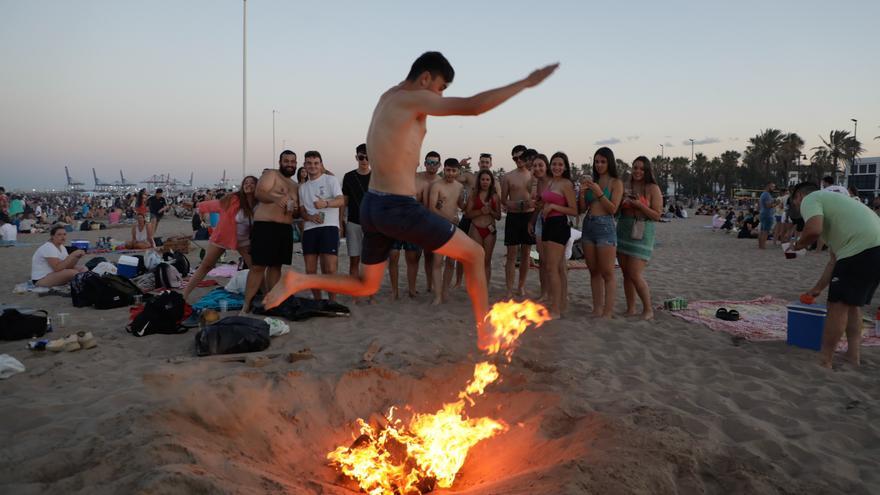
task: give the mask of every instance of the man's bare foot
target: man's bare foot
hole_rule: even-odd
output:
[[[494,329],[488,321],[485,321],[477,325],[478,340],[477,345],[479,350],[483,351],[487,350],[494,341],[493,332],[494,334]]]
[[[631,309],[627,309],[623,316],[626,317],[634,317],[639,315],[639,313],[633,308]]]
[[[291,271],[285,271],[277,284],[264,296],[263,300],[264,308],[267,310],[278,306],[282,303],[289,297],[297,293],[302,289],[301,284],[302,278],[297,272]]]
[[[828,369],[832,369],[833,361],[834,360],[827,360],[824,358],[822,358],[819,363],[821,367]]]
[[[452,287],[452,289],[457,289],[461,287],[462,287],[462,282],[461,280],[457,280]]]
[[[654,313],[652,309],[646,309],[641,315],[641,319],[646,321],[653,320],[654,318]]]
[[[409,295],[410,298],[416,298],[419,294],[419,292],[417,291],[409,291],[408,295]]]

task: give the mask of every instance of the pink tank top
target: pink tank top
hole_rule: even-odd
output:
[[[561,206],[566,206],[566,200],[564,196],[560,194],[547,189],[541,194],[541,198],[544,203],[555,204]],[[558,216],[563,216],[563,213],[554,210],[548,214],[546,218],[550,218]]]

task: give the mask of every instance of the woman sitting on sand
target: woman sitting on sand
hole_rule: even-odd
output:
[[[125,245],[126,249],[148,249],[156,246],[153,237],[153,230],[151,225],[146,222],[144,214],[138,213],[136,217],[136,224],[133,224],[131,230],[131,238]]]
[[[543,224],[543,220],[541,214],[543,207],[541,196],[549,183],[549,179],[547,171],[549,167],[549,161],[545,154],[537,154],[532,162],[532,171],[531,198],[535,203],[535,211],[530,221],[528,229],[530,234],[535,237],[536,243],[536,247],[539,257],[539,276],[541,291],[538,301],[546,301],[549,289],[546,278],[546,257],[544,251],[544,244],[542,240]]]
[[[630,179],[621,207],[621,214],[618,221],[617,230],[618,247],[617,254],[620,266],[623,274],[626,303],[626,316],[636,316],[635,298],[637,294],[642,303],[641,318],[652,319],[654,315],[651,303],[650,289],[643,275],[644,269],[652,255],[655,237],[655,222],[659,221],[663,210],[663,200],[661,191],[655,180],[650,161],[644,156],[640,156],[633,161]]]
[[[33,283],[40,287],[53,287],[67,284],[76,274],[86,271],[85,267],[76,267],[77,262],[84,256],[85,252],[81,250],[76,250],[69,254],[66,249],[66,229],[62,226],[53,226],[50,230],[50,240],[38,248],[32,258],[32,265],[31,278]]]
[[[465,216],[471,220],[469,236],[484,248],[485,255],[484,259],[487,285],[491,276],[491,261],[497,236],[495,222],[501,218],[500,199],[496,191],[494,176],[487,168],[478,172],[475,179],[475,189],[469,196],[465,208]]]
[[[616,253],[617,237],[614,217],[622,199],[623,185],[617,174],[615,158],[611,149],[602,146],[594,155],[592,176],[585,176],[581,183],[582,194],[579,199],[579,211],[584,212],[582,244],[586,263],[590,272],[594,317],[613,318],[613,313],[616,283],[614,268]]]
[[[237,250],[247,266],[251,266],[252,262],[250,254],[250,232],[253,221],[253,211],[256,204],[255,193],[257,178],[253,176],[248,176],[243,179],[240,189],[235,193],[226,194],[222,199],[201,202],[197,205],[198,213],[216,212],[220,214],[219,220],[210,237],[210,241],[204,257],[201,263],[184,290],[183,295],[185,300],[214,266],[222,254],[228,249]]]
[[[542,239],[546,261],[546,277],[549,299],[549,310],[552,317],[559,318],[567,306],[567,265],[565,257],[566,244],[571,236],[571,231],[568,221],[568,215],[574,216],[578,212],[574,186],[571,180],[569,159],[564,152],[556,152],[550,159],[548,184],[541,196],[543,207],[541,213],[542,219]]]

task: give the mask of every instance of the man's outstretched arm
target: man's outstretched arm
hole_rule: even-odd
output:
[[[444,97],[430,91],[414,91],[410,103],[413,110],[419,113],[437,116],[460,115],[478,115],[486,112],[498,106],[523,90],[538,85],[555,71],[560,64],[556,63],[532,72],[529,76],[521,80],[505,86],[486,91],[470,97]]]

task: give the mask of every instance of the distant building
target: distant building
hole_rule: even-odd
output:
[[[847,183],[856,187],[860,198],[865,199],[872,200],[876,197],[880,196],[880,157],[868,157],[864,158],[857,158],[854,164],[851,168]]]

